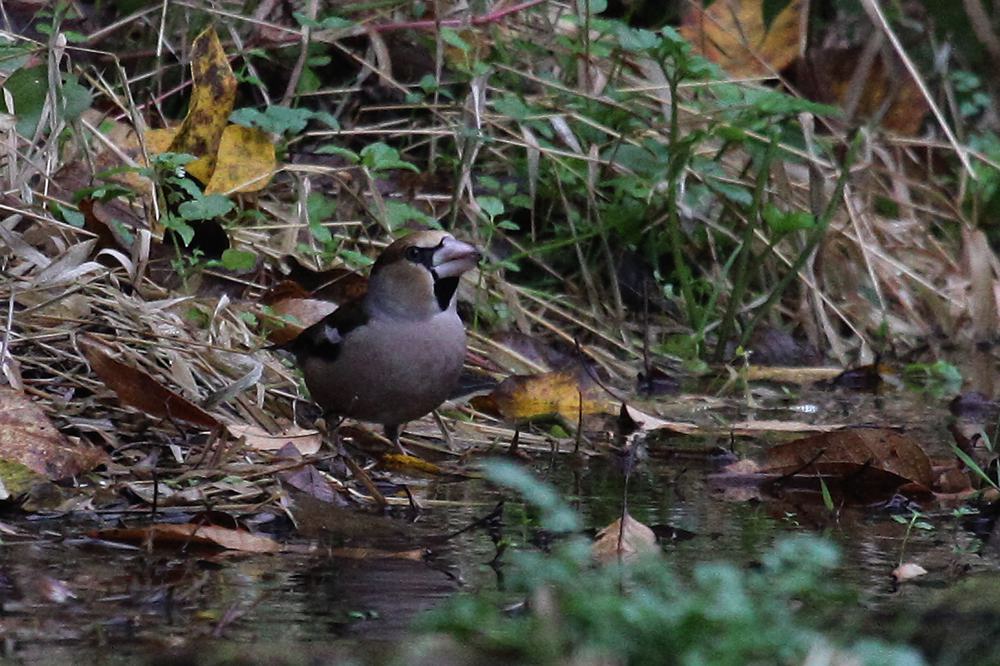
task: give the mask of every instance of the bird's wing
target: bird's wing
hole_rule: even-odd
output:
[[[294,339],[277,347],[293,353],[301,365],[308,358],[318,356],[329,362],[335,360],[339,354],[343,340],[352,331],[366,324],[369,318],[363,301],[359,299],[347,302],[340,306],[333,312],[314,324],[305,329]]]

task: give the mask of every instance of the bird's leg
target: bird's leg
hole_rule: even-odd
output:
[[[434,410],[432,413],[436,423],[440,429],[444,438],[446,447],[450,450],[454,450],[452,434],[445,423],[438,410]]]
[[[390,440],[401,454],[409,456],[410,454],[400,441],[400,426],[397,424],[386,424],[384,427],[384,433],[386,438]]]
[[[367,473],[354,459],[340,438],[339,430],[346,418],[327,411],[322,418],[317,421],[317,428],[322,432],[337,454],[351,472],[355,479],[361,483],[368,491],[375,503],[384,508],[389,504]],[[333,422],[332,430],[329,425]]]

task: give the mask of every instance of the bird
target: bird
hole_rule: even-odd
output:
[[[456,293],[461,275],[476,268],[482,256],[476,247],[440,230],[421,230],[398,239],[385,248],[372,265],[366,294],[340,306],[335,311],[302,331],[296,338],[279,347],[294,354],[313,401],[324,410],[324,416],[344,417],[382,425],[387,438],[404,454],[398,438],[400,427],[435,410],[452,392],[458,383],[466,352],[466,331],[456,309]]]

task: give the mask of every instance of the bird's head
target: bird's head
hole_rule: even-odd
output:
[[[397,240],[387,247],[377,259],[372,269],[369,281],[368,301],[370,306],[397,317],[413,319],[422,319],[454,307],[454,296],[461,275],[476,267],[482,255],[474,246],[454,238],[451,234],[442,231],[429,230],[412,233]]]

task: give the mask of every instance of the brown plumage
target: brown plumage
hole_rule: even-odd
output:
[[[455,294],[461,274],[476,267],[480,256],[475,248],[442,231],[420,231],[397,240],[383,251],[372,268],[367,292],[363,298],[345,304],[284,346],[296,356],[313,400],[329,414],[382,424],[388,436],[398,443],[398,426],[429,413],[444,401],[457,384],[465,354],[465,330],[455,308]]]

